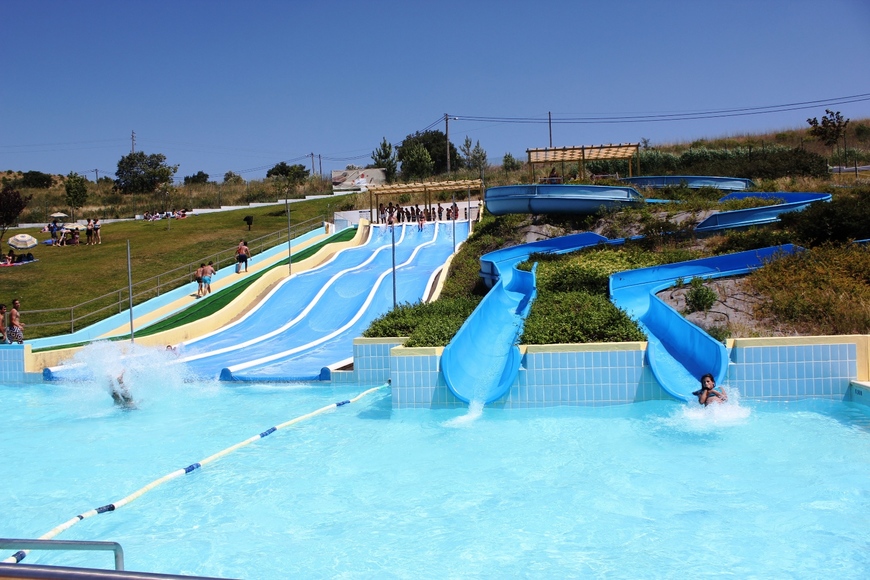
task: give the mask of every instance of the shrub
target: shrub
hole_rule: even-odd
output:
[[[704,284],[704,279],[697,277],[693,277],[689,285],[689,289],[686,295],[686,304],[685,313],[700,312],[706,312],[713,306],[718,299],[718,295],[715,291]]]
[[[603,295],[598,295],[583,291],[541,293],[533,304],[531,311],[525,323],[521,340],[522,344],[544,344],[640,341],[647,339],[635,322],[615,306]]]
[[[858,188],[852,194],[840,193],[829,203],[814,203],[802,211],[782,214],[780,220],[782,226],[794,232],[799,241],[808,245],[817,245],[827,242],[844,243],[850,241],[870,238],[870,191],[866,188]]]

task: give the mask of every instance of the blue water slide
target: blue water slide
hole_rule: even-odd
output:
[[[733,193],[725,196],[718,201],[722,202],[730,200],[750,198],[774,199],[783,202],[774,205],[721,212],[713,214],[694,227],[696,232],[710,232],[728,229],[744,228],[772,223],[778,221],[780,214],[795,211],[801,211],[811,204],[817,202],[829,202],[832,198],[831,194],[822,193],[796,192],[751,192],[747,193]]]
[[[643,203],[644,199],[633,187],[572,184],[559,184],[555,185],[520,185],[500,186],[488,188],[485,193],[485,207],[494,215],[517,213],[530,213],[534,214],[551,213],[594,214],[602,208],[610,209]]]
[[[516,379],[521,363],[521,355],[516,343],[522,332],[524,321],[536,296],[535,265],[531,272],[516,269],[516,265],[526,260],[532,253],[564,253],[603,243],[615,242],[590,231],[502,249],[486,254],[480,258],[482,276],[492,288],[442,352],[441,367],[448,388],[459,399],[468,403],[474,401],[488,404],[504,396]]]
[[[755,184],[752,180],[743,178],[712,176],[671,175],[663,176],[643,176],[623,178],[619,181],[633,186],[651,188],[660,188],[683,185],[692,189],[699,189],[703,187],[710,187],[722,190],[741,191],[754,188]]]
[[[746,274],[778,256],[790,254],[801,249],[789,244],[726,255],[616,273],[609,278],[611,301],[639,323],[648,336],[647,358],[652,372],[664,390],[677,399],[687,401],[698,387],[700,375],[711,373],[719,384],[726,378],[729,359],[724,345],[687,320],[679,313],[657,297],[655,293],[673,286],[677,280],[688,281],[695,277],[706,279]]]

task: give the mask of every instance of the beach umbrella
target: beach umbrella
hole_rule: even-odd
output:
[[[34,237],[28,234],[18,234],[9,238],[8,241],[9,246],[18,250],[25,250],[30,249],[38,245],[38,240]]]
[[[63,227],[68,230],[82,230],[86,229],[86,226],[78,223],[67,223],[63,225]]]
[[[68,217],[68,215],[62,212],[56,212],[52,214],[50,214],[50,217],[55,218],[64,218]]]

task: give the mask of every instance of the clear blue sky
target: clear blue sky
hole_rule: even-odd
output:
[[[219,182],[227,170],[255,180],[279,160],[310,165],[309,153],[322,156],[323,173],[354,163],[364,166],[384,136],[393,143],[430,126],[444,131],[443,114],[459,117],[449,127],[451,141],[458,146],[466,136],[481,143],[492,163],[500,163],[506,151],[523,160],[527,148],[549,146],[548,112],[553,115],[553,146],[649,141],[653,144],[806,126],[806,117],[822,117],[826,106],[854,119],[870,117],[870,99],[832,104],[836,98],[870,94],[870,3],[866,0],[712,0],[506,1],[444,0],[436,2],[381,1],[63,0],[3,0],[0,9],[5,29],[0,37],[0,170],[35,170],[51,173],[114,174],[119,159],[131,151],[131,131],[136,133],[136,150],[167,155],[167,162],[180,165],[177,178],[203,171]],[[713,118],[625,123],[564,123],[559,120],[690,113]],[[812,108],[753,115],[712,117],[714,111],[768,107],[824,100]],[[473,121],[463,117],[529,118],[539,122]]]

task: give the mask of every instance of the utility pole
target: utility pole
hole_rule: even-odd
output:
[[[131,153],[135,153],[135,131],[131,131]]]
[[[445,126],[446,145],[447,159],[447,174],[448,180],[450,179],[451,169],[450,143],[449,138],[449,120],[452,118],[446,113],[444,114]],[[453,120],[458,120],[458,117],[452,117]]]
[[[321,178],[323,174],[322,165],[322,155],[320,154],[318,154],[319,170],[319,175]]]
[[[548,112],[549,137],[549,146],[552,150],[553,145],[552,134],[552,119],[551,112]]]
[[[314,154],[312,153],[314,152],[310,153],[311,161],[311,170],[312,176],[314,175],[315,171],[314,158]]]

